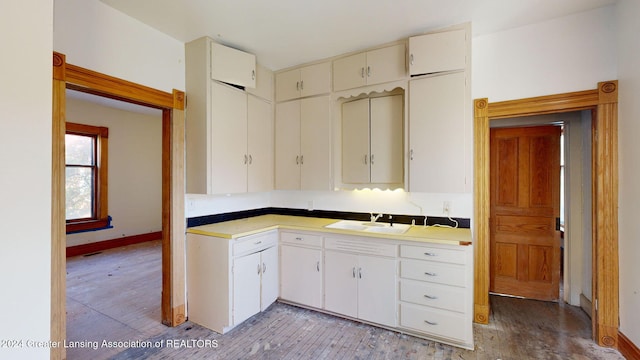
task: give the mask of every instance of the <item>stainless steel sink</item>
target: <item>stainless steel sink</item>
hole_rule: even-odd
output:
[[[407,224],[395,224],[392,226],[387,223],[369,222],[365,222],[354,220],[341,220],[334,223],[324,226],[328,228],[357,231],[378,233],[395,234],[402,234],[406,232],[411,226]]]

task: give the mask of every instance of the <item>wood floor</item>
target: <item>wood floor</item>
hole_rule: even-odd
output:
[[[253,317],[227,334],[220,335],[191,322],[172,329],[160,324],[161,260],[161,249],[159,240],[106,251],[90,256],[67,258],[67,359],[361,359],[624,359],[617,351],[599,347],[590,339],[590,320],[579,308],[561,304],[491,296],[492,312],[489,325],[474,325],[476,348],[474,352],[381,329],[277,302],[264,312]]]

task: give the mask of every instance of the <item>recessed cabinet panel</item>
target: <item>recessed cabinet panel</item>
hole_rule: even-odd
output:
[[[371,98],[370,107],[371,107],[370,114],[371,153],[370,157],[371,171],[371,183],[402,183],[404,163],[403,158],[403,97],[400,95],[393,96]]]
[[[359,184],[370,183],[370,143],[369,120],[370,116],[369,111],[369,99],[362,99],[360,100],[344,103],[342,107],[342,179],[344,183]]]
[[[409,62],[410,76],[447,71],[464,69],[466,66],[466,49],[465,30],[459,30],[449,31],[410,37],[409,40]]]
[[[280,295],[282,299],[317,308],[322,308],[322,301],[323,289],[322,285],[323,273],[322,250],[319,248],[315,249],[293,246],[282,245],[281,248],[281,282],[280,280],[281,290]]]
[[[255,253],[234,259],[233,264],[233,325],[238,324],[242,322],[260,311],[260,304],[261,298],[260,287],[261,277],[260,279],[261,270],[260,253]]]

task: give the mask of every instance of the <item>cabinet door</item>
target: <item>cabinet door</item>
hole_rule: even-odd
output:
[[[358,286],[357,282],[358,260],[358,256],[356,255],[330,251],[325,251],[325,309],[331,311],[348,316],[356,318],[358,315]]]
[[[382,258],[361,255],[358,259],[358,269],[357,273],[358,281],[358,318],[369,321],[393,327],[397,326],[396,315],[396,301],[397,297],[396,284],[396,259]]]
[[[303,190],[331,190],[331,183],[330,154],[331,154],[330,129],[331,116],[329,96],[318,97],[303,99],[300,102],[300,174],[300,188]]]
[[[370,106],[369,99],[363,99],[344,103],[342,106],[342,181],[345,183],[351,183],[356,184],[369,183],[370,179],[370,168],[369,162],[370,143],[369,115]]]
[[[466,192],[466,186],[465,131],[465,73],[454,73],[410,81],[410,101],[409,106],[410,130],[410,150],[409,187],[412,192],[453,193]]]
[[[255,55],[212,42],[211,45],[211,75],[212,79],[245,87],[255,88],[256,84],[256,60]]]
[[[260,311],[260,306],[261,296],[260,291],[261,273],[262,271],[260,257],[260,253],[255,253],[243,257],[235,258],[233,264],[233,324],[236,325],[247,319]],[[210,305],[215,307],[215,304]]]
[[[212,111],[211,130],[211,192],[215,194],[224,193],[233,193],[246,192],[247,188],[246,172],[247,168],[247,95],[242,91],[220,83],[212,82],[211,91],[211,107]]]
[[[465,30],[458,30],[429,34],[409,38],[409,66],[411,75],[415,75],[426,74],[445,71],[464,69],[466,65],[466,51]]]
[[[371,98],[370,108],[371,146],[370,165],[371,163],[371,183],[402,183],[404,163],[403,158],[403,99],[401,95],[395,95],[385,97]]]
[[[300,96],[300,69],[294,69],[284,72],[280,73],[276,75],[276,101],[284,101],[299,98]]]
[[[259,64],[256,64],[256,87],[252,88],[250,87],[246,88],[247,93],[257,96],[261,98],[269,101],[273,101],[273,92],[274,88],[273,85],[273,81],[274,76],[272,71]]]
[[[333,81],[334,91],[344,90],[364,86],[366,83],[366,53],[363,52],[336,60],[333,62]]]
[[[331,91],[331,74],[330,70],[331,66],[330,62],[325,62],[304,67],[300,69],[300,80],[301,96],[303,97],[328,93]]]
[[[276,245],[261,252],[261,264],[262,268],[261,287],[261,303],[260,310],[263,311],[278,298],[279,290],[279,277],[278,248]]]
[[[367,52],[367,56],[366,79],[367,85],[377,84],[401,79],[406,76],[405,44],[399,44],[392,46],[378,49]]]
[[[273,173],[273,118],[272,105],[249,94],[248,99],[248,113],[247,117],[248,129],[248,160],[247,191],[252,192],[263,192],[273,190],[274,178]]]
[[[291,102],[280,103],[276,105],[275,134],[275,189],[280,190],[300,190],[300,101],[289,101]]]
[[[280,269],[280,295],[282,299],[318,308],[322,308],[322,251],[319,249],[313,249],[290,246],[281,246]]]

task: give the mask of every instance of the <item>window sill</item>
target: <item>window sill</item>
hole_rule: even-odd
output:
[[[91,231],[95,231],[112,228],[111,223],[111,218],[109,215],[107,218],[86,220],[81,221],[67,222],[66,227],[66,233],[68,234],[84,232]]]

